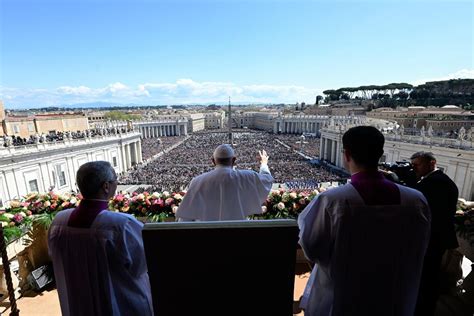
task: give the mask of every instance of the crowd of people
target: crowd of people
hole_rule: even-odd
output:
[[[67,140],[83,139],[88,138],[93,138],[99,136],[120,134],[132,131],[130,128],[123,127],[117,128],[113,127],[111,128],[100,128],[90,129],[82,131],[50,132],[47,134],[44,133],[40,134],[31,135],[27,138],[18,136],[14,136],[4,135],[2,139],[4,147],[29,145],[41,143],[50,143],[61,142]]]
[[[170,137],[156,138],[146,138],[142,139],[142,157],[144,161],[146,161],[151,158],[152,158],[160,153],[165,151],[166,149],[183,140],[185,136],[168,136]]]
[[[176,147],[157,158],[141,165],[137,165],[134,169],[120,178],[120,184],[142,184],[151,185],[153,190],[160,191],[178,191],[186,189],[193,177],[208,171],[212,170],[211,156],[214,149],[220,144],[229,143],[228,132],[210,132],[204,131],[194,133]],[[258,170],[258,160],[256,154],[258,149],[265,150],[270,157],[269,167],[276,183],[283,183],[293,181],[300,181],[307,187],[306,181],[327,182],[345,180],[323,168],[312,166],[307,159],[296,152],[298,137],[286,137],[286,135],[275,135],[264,132],[248,131],[233,132],[232,146],[235,150],[237,158],[236,165],[237,169],[245,169]],[[160,145],[157,139],[146,139],[142,144],[142,150],[144,158],[159,152],[170,146],[163,143],[175,144],[183,139],[177,137],[163,137]],[[306,145],[305,149],[312,150],[315,154],[319,149],[319,145],[313,138],[311,143]]]
[[[312,136],[313,137],[302,137],[297,135],[287,134],[281,134],[277,136],[277,138],[297,151],[301,151],[304,154],[313,158],[320,156],[320,138]]]

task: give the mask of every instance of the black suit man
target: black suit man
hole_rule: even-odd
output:
[[[441,170],[436,168],[436,160],[432,153],[428,152],[416,152],[411,158],[413,168],[419,180],[413,187],[422,192],[428,202],[431,212],[432,219],[431,224],[430,242],[425,257],[416,311],[415,315],[424,316],[429,316],[433,315],[436,307],[436,302],[440,294],[441,262],[443,255],[447,249],[457,248],[458,244],[454,228],[454,219],[458,197],[458,189],[455,183]]]

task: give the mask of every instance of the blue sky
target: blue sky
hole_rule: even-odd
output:
[[[168,104],[226,102],[229,95],[234,102],[292,102],[314,102],[315,96],[326,89],[393,82],[421,83],[427,80],[455,78],[474,78],[473,27],[474,5],[472,1],[300,1],[296,0],[212,1],[193,0],[157,1],[68,0],[54,1],[30,0],[0,0],[0,97],[8,108],[101,101],[110,102],[150,104]]]

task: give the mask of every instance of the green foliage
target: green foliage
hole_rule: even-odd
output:
[[[137,120],[141,118],[140,115],[133,114],[129,114],[122,111],[114,110],[115,111],[110,111],[105,114],[104,117],[109,120],[118,121]]]
[[[19,226],[14,226],[12,227],[7,227],[3,228],[3,231],[5,243],[11,242],[13,240],[18,238],[22,236],[23,232],[22,228],[18,227]]]
[[[35,216],[34,220],[33,218],[33,223],[45,229],[49,229],[55,217],[58,212],[46,212],[48,213],[43,213]]]

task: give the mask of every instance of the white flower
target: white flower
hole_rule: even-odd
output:
[[[77,199],[74,197],[72,197],[69,202],[70,202],[70,203],[75,205],[77,203]]]
[[[26,214],[23,212],[19,212],[19,213],[22,217],[26,217]]]
[[[175,214],[177,212],[178,208],[177,206],[173,206],[172,208],[172,212]]]
[[[157,199],[161,197],[161,194],[157,192],[153,192],[152,196],[153,198],[157,198]]]
[[[175,195],[174,198],[180,200],[183,198],[179,193]]]
[[[45,207],[48,207],[52,204],[48,201],[45,201],[44,204]]]
[[[279,202],[277,205],[277,207],[279,210],[283,210],[285,208],[285,204],[283,202]]]
[[[171,194],[167,191],[163,191],[162,193],[162,197],[163,195],[165,197],[170,195]]]
[[[297,197],[297,193],[295,192],[291,192],[289,195],[291,199],[296,199]]]
[[[145,197],[144,194],[140,193],[142,194],[137,195],[137,199],[140,200],[144,200]]]
[[[6,218],[10,219],[14,217],[14,215],[10,213],[5,213],[3,214]]]
[[[263,214],[267,212],[267,207],[266,206],[262,206],[262,212]]]
[[[4,221],[0,222],[2,227],[8,226],[8,223]]]

